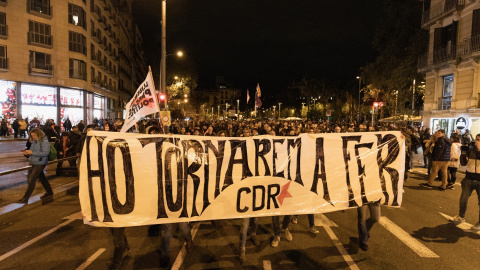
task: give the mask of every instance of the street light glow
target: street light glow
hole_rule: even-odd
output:
[[[183,52],[182,51],[178,51],[177,54],[178,57],[182,57],[183,56]]]

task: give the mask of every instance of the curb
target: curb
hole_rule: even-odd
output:
[[[11,203],[0,208],[0,218],[8,218],[14,215],[21,214],[38,207],[49,203],[55,200],[68,195],[78,194],[79,186],[78,179],[72,182],[58,187],[53,189],[54,193],[54,196],[42,200],[40,197],[44,194],[37,194],[29,198],[29,204]]]

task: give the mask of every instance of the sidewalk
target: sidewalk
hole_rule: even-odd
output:
[[[50,183],[54,193],[54,196],[47,199],[41,200],[40,198],[45,192],[45,191],[41,183],[37,181],[35,189],[27,205],[16,203],[24,194],[27,188],[26,170],[8,175],[8,177],[14,177],[18,179],[24,179],[24,181],[16,181],[16,183],[0,187],[0,215],[3,217],[13,214],[19,214],[52,201],[68,194],[74,194],[78,192],[78,177],[67,177],[55,176],[57,164],[50,164],[45,169],[45,174]],[[63,163],[65,167],[67,162]],[[6,177],[5,175],[0,178]]]

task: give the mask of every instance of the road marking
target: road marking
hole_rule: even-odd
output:
[[[319,213],[319,214],[314,214],[316,223],[315,221],[316,226],[323,226],[334,227],[338,227],[338,225],[329,219],[323,214]]]
[[[95,260],[106,250],[105,248],[101,248],[90,257],[81,265],[75,270],[83,270],[85,269]]]
[[[439,256],[425,246],[419,241],[413,237],[408,233],[391,221],[386,217],[381,217],[379,222],[383,227],[389,231],[399,239],[411,249],[421,257],[428,258],[439,258]]]
[[[265,270],[269,270],[273,269],[271,267],[271,261],[269,260],[264,260],[263,263],[263,269]]]
[[[76,220],[77,219],[69,219],[44,233],[27,242],[16,248],[8,252],[1,256],[0,257],[0,262],[9,257],[40,240],[45,237],[53,233],[59,229],[67,225]]]
[[[171,269],[174,270],[180,269],[181,265],[182,265],[187,253],[186,247],[186,243],[185,242],[181,249]],[[192,238],[192,242],[195,237],[197,232],[198,232],[199,226],[203,223],[201,222],[197,222],[193,227],[191,231]]]
[[[358,266],[355,263],[342,244],[336,236],[332,230],[329,226],[323,226],[323,227],[332,240],[342,256],[350,268],[350,269],[355,270],[359,270]]]
[[[471,232],[480,235],[480,231],[471,230],[471,227],[474,226],[470,224],[465,222],[463,222],[459,224],[455,224],[456,226],[457,227],[465,231]],[[439,213],[448,220],[452,219],[454,218],[450,216],[440,212]]]

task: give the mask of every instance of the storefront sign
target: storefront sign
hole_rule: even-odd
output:
[[[398,131],[388,132],[336,134],[305,134],[294,137],[261,136],[245,138],[227,138],[215,137],[152,135],[93,131],[88,133],[81,158],[79,195],[85,223],[95,226],[120,227],[208,220],[329,212],[355,208],[368,202],[380,201],[383,205],[401,206],[404,174],[405,146],[403,137]]]
[[[460,117],[456,119],[455,125],[457,129],[461,131],[467,128],[468,126],[468,119],[463,117]]]
[[[61,88],[60,91],[60,99],[61,105],[78,106],[82,106],[83,104],[83,92],[78,90],[69,89]]]
[[[22,104],[31,104],[52,105],[56,105],[56,88],[52,87],[37,86],[35,85],[22,84],[21,92],[22,94]]]

